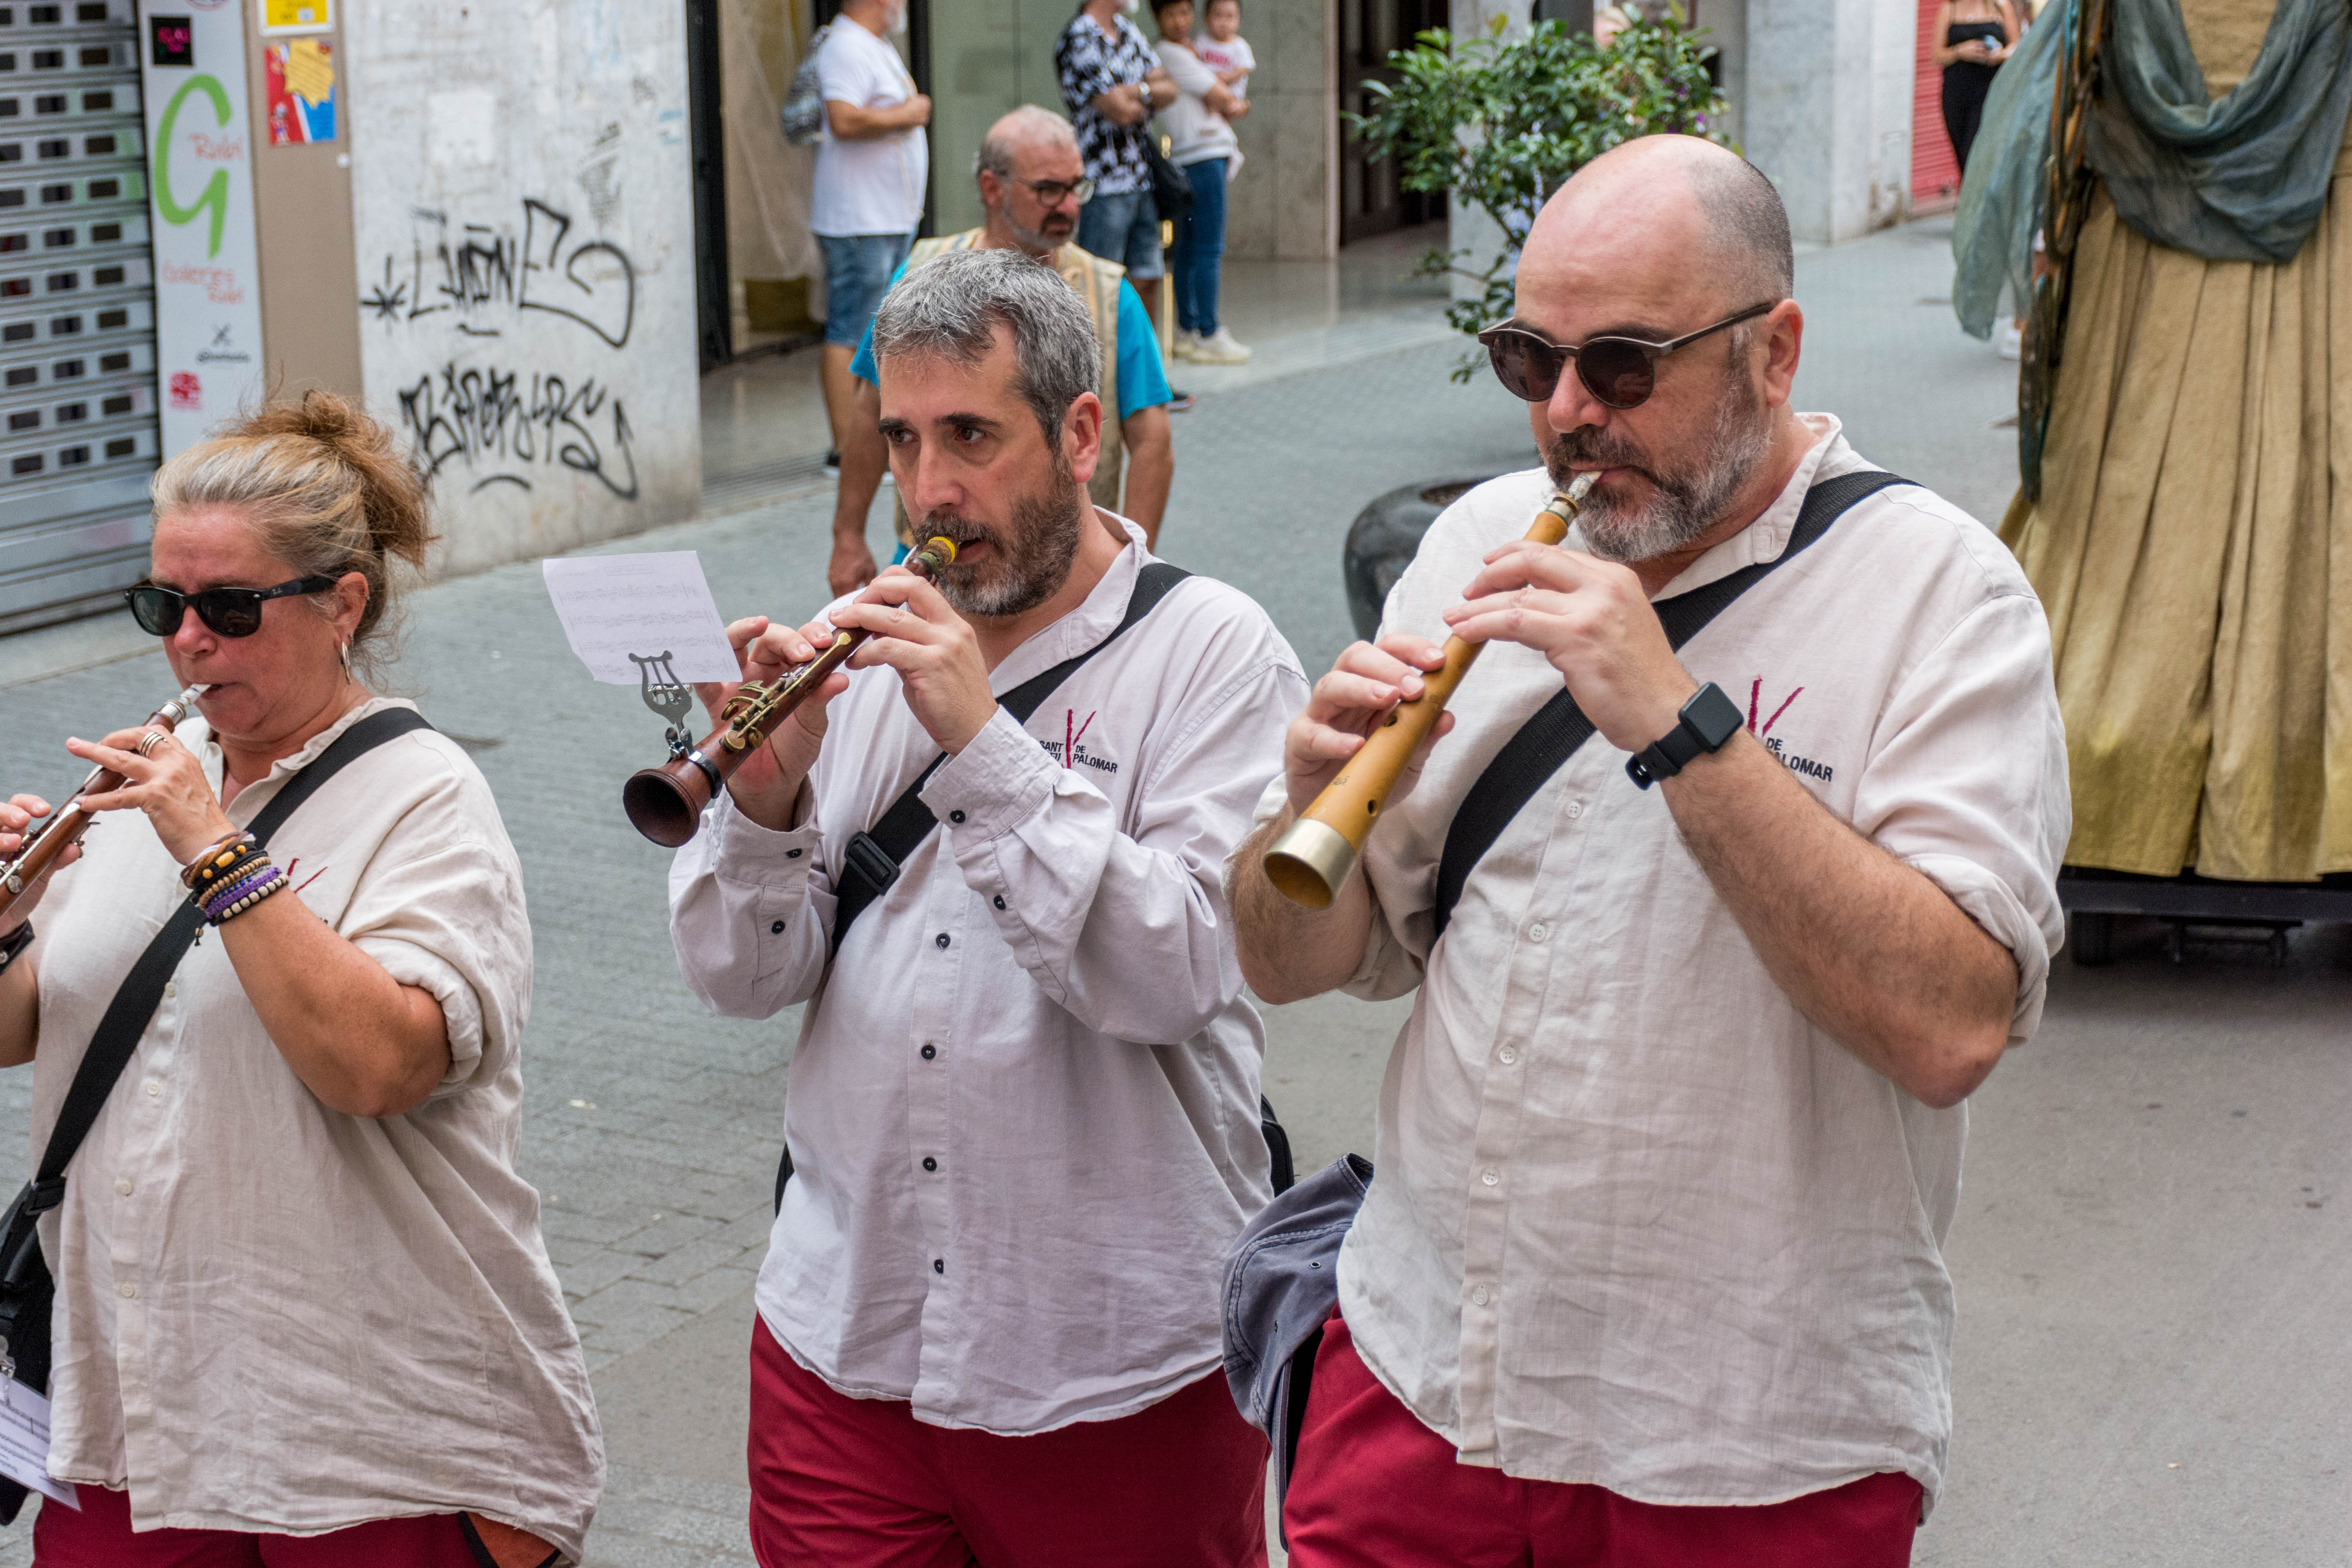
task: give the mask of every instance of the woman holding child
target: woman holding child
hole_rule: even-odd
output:
[[[1195,0],[1153,0],[1160,58],[1180,94],[1160,118],[1172,144],[1169,158],[1188,176],[1193,195],[1191,211],[1176,220],[1169,263],[1177,309],[1174,357],[1201,364],[1229,364],[1247,362],[1252,353],[1218,319],[1219,285],[1225,229],[1225,186],[1242,163],[1233,123],[1247,114],[1246,84],[1254,61],[1238,32],[1240,0],[1209,0],[1207,36],[1194,37]]]

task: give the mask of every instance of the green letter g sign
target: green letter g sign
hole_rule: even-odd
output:
[[[168,167],[176,116],[190,93],[201,90],[210,98],[215,110],[217,125],[227,126],[232,113],[229,98],[216,79],[208,74],[191,77],[173,96],[162,116],[153,153],[153,190],[156,205],[165,220],[175,226],[187,224],[210,208],[208,258],[218,255],[229,197],[229,178],[226,170],[215,170],[194,203],[184,207],[175,200]]]

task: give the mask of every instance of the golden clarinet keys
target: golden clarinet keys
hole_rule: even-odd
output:
[[[625,782],[622,801],[630,821],[648,840],[673,848],[688,843],[698,831],[702,811],[738,768],[872,634],[864,630],[843,630],[816,658],[768,682],[744,682],[721,708],[719,727],[660,766],[640,770]],[[934,536],[902,563],[920,577],[929,578],[955,559],[956,545],[945,537]]]
[[[1270,882],[1288,900],[1310,909],[1328,908],[1357,861],[1365,841],[1418,746],[1428,734],[1484,645],[1454,637],[1445,642],[1442,667],[1425,674],[1423,696],[1397,705],[1307,808],[1266,853],[1263,864]],[[1538,514],[1525,537],[1538,543],[1559,544],[1596,479],[1588,472],[1554,495]]]
[[[4,912],[55,863],[63,851],[80,841],[94,821],[94,816],[70,803],[57,811],[26,837],[15,858],[0,865],[0,914]],[[185,717],[206,687],[192,684],[161,707],[145,721],[150,733],[171,731]],[[93,771],[74,794],[76,797],[111,792],[127,782],[121,775],[103,767]]]

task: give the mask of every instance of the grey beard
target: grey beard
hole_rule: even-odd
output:
[[[1574,477],[1570,465],[1577,461],[1634,468],[1653,479],[1654,495],[1646,506],[1633,509],[1600,491],[1590,496],[1577,523],[1591,554],[1628,565],[1685,549],[1714,525],[1767,454],[1771,428],[1744,377],[1734,377],[1717,405],[1714,429],[1699,465],[1678,472],[1659,468],[1638,447],[1584,427],[1559,435],[1545,453],[1546,466],[1555,483],[1564,488]]]
[[[969,570],[951,563],[937,576],[941,595],[961,614],[982,618],[1017,616],[1049,599],[1066,583],[1090,509],[1074,477],[1057,464],[1055,484],[1046,493],[1025,498],[1014,506],[1008,528],[979,523],[938,512],[926,521],[924,534],[942,533],[961,546],[982,538],[995,546],[995,575],[992,581],[977,582]]]

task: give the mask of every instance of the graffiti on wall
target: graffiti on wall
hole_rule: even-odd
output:
[[[387,254],[361,304],[363,315],[390,331],[444,329],[467,339],[502,339],[534,314],[559,319],[577,329],[576,346],[593,356],[627,347],[636,315],[637,270],[625,249],[607,239],[572,237],[572,216],[537,197],[525,197],[516,218],[500,224],[467,221],[433,208],[413,208],[407,255]],[[501,484],[531,489],[534,477],[555,468],[593,478],[621,500],[635,500],[639,489],[627,415],[621,398],[592,371],[465,363],[456,355],[399,394],[401,419],[430,475],[455,465],[474,475],[473,492]]]
[[[412,243],[406,258],[388,253],[362,306],[374,321],[405,325],[437,317],[469,336],[498,337],[522,312],[542,312],[574,321],[614,348],[625,347],[634,323],[637,289],[635,268],[625,251],[607,239],[589,238],[568,244],[572,217],[537,198],[523,199],[520,226],[453,221],[447,213],[422,207],[412,211]]]
[[[529,491],[533,473],[557,468],[593,479],[619,500],[635,501],[639,489],[630,425],[622,401],[590,375],[574,380],[559,374],[525,374],[450,362],[399,393],[401,419],[431,478],[454,463],[480,475],[471,492],[507,483]]]

